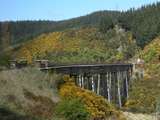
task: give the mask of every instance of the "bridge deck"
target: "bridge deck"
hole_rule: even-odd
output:
[[[49,66],[44,68],[40,68],[42,71],[45,70],[43,71],[47,70],[51,70],[55,71],[59,73],[63,73],[67,74],[69,73],[73,74],[80,73],[101,73],[112,72],[123,71],[127,71],[133,68],[131,67],[134,65],[130,64],[79,64],[77,65],[63,65],[53,66]]]

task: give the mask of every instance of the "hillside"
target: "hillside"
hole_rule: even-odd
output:
[[[112,24],[114,26],[118,24],[127,31],[133,32],[132,33],[137,42],[138,46],[142,47],[142,48],[158,35],[160,34],[160,17],[159,13],[160,9],[160,4],[159,2],[154,4],[141,7],[142,8],[135,9],[131,9],[125,12],[113,11],[100,11],[84,16],[67,20],[61,21],[16,21],[0,22],[0,48],[3,49],[11,45],[13,45],[27,41],[43,33],[46,33],[58,31],[63,31],[69,29],[78,29],[84,27],[94,27],[99,28],[100,24],[105,25],[105,28],[107,28]]]
[[[145,74],[144,79],[139,79],[135,81],[134,80],[133,88],[131,92],[130,100],[128,101],[127,106],[129,106],[129,109],[135,112],[141,112],[150,113],[154,112],[159,111],[158,106],[159,108],[160,92],[160,72],[159,74],[160,68],[160,37],[155,38],[150,44],[145,47],[141,54],[139,54],[145,61]]]
[[[159,116],[160,118],[160,2],[158,2],[135,9],[134,8],[124,11],[108,11],[110,10],[99,11],[83,16],[66,20],[58,21],[39,20],[13,21],[8,21],[0,22],[0,120],[109,120],[152,120]],[[111,67],[112,72],[92,74],[95,70],[85,72],[78,69],[79,75],[69,75],[57,74],[50,71],[41,71],[35,67],[35,60],[49,60],[53,65],[84,64],[120,64],[131,63],[131,61],[139,60],[139,58],[144,60],[144,65],[135,65],[135,71],[133,71],[124,67],[125,71],[122,70],[119,65],[114,72],[115,66]],[[12,68],[10,64],[9,65],[10,60],[23,60],[27,60],[27,67],[23,68]],[[97,71],[98,68],[101,72],[101,67],[95,67]],[[102,68],[109,72],[108,68]],[[91,88],[90,90],[84,89],[86,88]],[[104,94],[105,98],[100,96]],[[80,88],[75,84],[79,84]],[[115,106],[117,105],[121,106],[122,103],[122,107]]]
[[[40,21],[42,20],[36,21],[12,21],[0,22],[0,47],[3,48],[7,47],[10,45],[14,45],[20,43],[22,43],[39,35],[43,33],[47,33],[57,31],[62,31],[68,29],[77,29],[84,26],[95,26],[99,25],[100,20],[104,18],[105,17],[110,17],[114,18],[115,16],[117,19],[119,12],[113,11],[104,11],[102,12],[97,12],[84,16],[67,20],[59,21]],[[2,45],[4,46],[1,46]]]
[[[117,26],[112,29],[108,31],[104,34],[100,32],[95,28],[84,28],[76,30],[67,30],[63,32],[55,32],[47,34],[43,34],[31,40],[25,44],[17,50],[15,56],[19,58],[23,58],[27,59],[29,63],[36,59],[48,59],[56,63],[73,63],[106,63],[121,62],[131,57],[136,53],[137,47],[136,43],[132,36],[131,32],[126,32]]]
[[[59,79],[60,77],[56,75],[52,76],[46,74],[36,69],[30,68],[26,68],[22,70],[13,70],[1,71],[0,74],[0,119],[3,120],[37,120],[50,119],[52,118],[54,113],[55,105],[59,100],[59,99],[55,85],[55,80]],[[56,120],[55,116],[54,117]]]
[[[158,37],[151,42],[150,44],[145,47],[143,52],[142,55],[144,59],[147,63],[150,63],[155,64],[160,62],[160,36]]]

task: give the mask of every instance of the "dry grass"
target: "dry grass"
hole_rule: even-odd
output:
[[[55,102],[56,104],[59,100],[59,96],[58,98],[57,92],[53,85],[56,79],[60,79],[58,75],[50,75],[37,70],[32,68],[24,68],[26,69],[18,70],[14,70],[4,71],[0,72],[0,105],[6,106],[8,108],[19,113],[26,114],[26,113],[35,116],[47,118],[51,118],[53,114],[54,110]]]

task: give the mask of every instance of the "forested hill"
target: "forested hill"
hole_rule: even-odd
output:
[[[66,30],[63,32],[55,32],[43,34],[27,42],[14,52],[15,53],[15,57],[13,58],[23,59],[21,58],[25,59],[30,63],[31,63],[36,59],[47,59],[54,62],[55,63],[60,64],[58,63],[65,64],[77,64],[82,63],[86,64],[87,63],[113,63],[117,62],[119,63],[133,57],[137,49],[137,46],[135,40],[132,36],[132,33],[128,32],[126,32],[122,29],[117,26],[112,29],[107,31],[105,35],[102,33],[98,32],[99,30],[95,28],[89,28],[91,27],[72,30]]]
[[[137,41],[137,44],[142,47],[148,43],[154,38],[160,34],[160,13],[159,15],[160,7],[160,2],[150,5],[144,6],[138,9],[131,9],[125,12],[111,11],[101,11],[97,12],[84,16],[67,20],[54,22],[56,21],[27,21],[7,22],[0,22],[0,43],[1,47],[5,48],[9,45],[17,44],[35,37],[43,33],[51,32],[56,31],[62,31],[66,29],[77,29],[83,27],[90,26],[99,28],[104,33],[109,29],[118,24],[119,25],[124,28],[128,31],[131,31],[133,35]]]
[[[20,43],[33,38],[43,33],[45,33],[57,31],[62,31],[68,29],[72,29],[90,26],[95,26],[97,27],[102,19],[111,17],[113,19],[118,17],[119,13],[120,12],[108,11],[102,11],[100,12],[96,12],[88,15],[75,18],[69,20],[59,21],[58,22],[54,21],[16,21],[12,21],[0,22],[0,42],[1,42],[6,45],[6,42],[8,45],[8,43],[13,45],[14,44]]]

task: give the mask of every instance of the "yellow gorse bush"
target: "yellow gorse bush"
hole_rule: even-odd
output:
[[[23,58],[28,59],[26,60],[30,63],[32,62],[34,58],[41,57],[45,56],[48,52],[56,50],[57,51],[61,49],[62,49],[62,47],[59,42],[59,38],[61,34],[60,32],[53,32],[55,33],[46,34],[48,35],[43,34],[36,38],[28,42],[17,51],[17,58]]]
[[[38,59],[48,59],[58,63],[94,63],[111,62],[123,60],[125,56],[125,54],[132,54],[133,51],[135,51],[135,44],[131,34],[127,33],[123,33],[126,35],[120,39],[114,30],[112,31],[115,35],[115,37],[111,38],[106,36],[110,36],[108,35],[104,35],[100,33],[98,29],[94,28],[91,28],[87,27],[89,28],[73,29],[58,32],[46,33],[43,34],[34,38],[34,39],[30,40],[15,50],[15,56],[13,57],[20,59],[26,59],[31,64],[33,60]],[[120,46],[124,48],[126,49],[120,52],[116,49]],[[114,47],[110,46],[114,45]]]
[[[78,98],[83,102],[86,107],[88,111],[91,115],[92,118],[105,118],[113,115],[120,116],[119,114],[112,105],[107,102],[102,96],[98,96],[94,93],[88,90],[86,90],[76,86],[73,81],[73,79],[67,76],[64,76],[64,78],[65,84],[62,85],[59,91],[60,95],[61,95],[62,99],[71,99]]]

